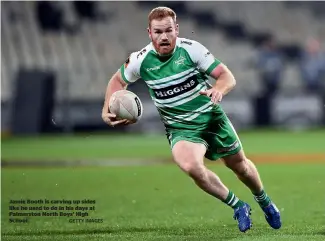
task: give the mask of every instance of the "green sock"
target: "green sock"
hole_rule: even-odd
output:
[[[254,194],[253,193],[254,197],[254,198],[259,205],[263,208],[267,206],[271,203],[271,199],[268,196],[264,190],[263,189],[260,193]]]
[[[236,197],[236,196],[233,192],[229,191],[227,198],[222,202],[226,203],[226,204],[234,209],[236,209],[236,208],[244,206],[245,203]]]

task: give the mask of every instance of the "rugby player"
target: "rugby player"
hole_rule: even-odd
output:
[[[248,187],[264,213],[267,222],[273,228],[278,230],[281,226],[280,212],[265,191],[259,174],[254,164],[246,157],[240,140],[227,116],[219,104],[224,96],[235,87],[236,81],[231,71],[222,63],[210,53],[208,49],[196,41],[179,37],[179,26],[176,21],[176,14],[172,9],[165,7],[157,7],[151,11],[148,17],[148,32],[151,42],[139,51],[131,53],[128,59],[113,76],[108,83],[102,114],[103,119],[109,126],[132,124],[127,120],[117,120],[115,115],[109,112],[109,100],[112,94],[116,91],[124,89],[130,84],[141,78],[148,86],[150,95],[161,117],[171,149],[174,161],[202,190],[234,209],[234,218],[238,223],[239,230],[245,232],[252,226],[250,205],[239,198],[225,186],[218,176],[204,165],[204,157],[213,161],[220,159],[237,175],[238,179]],[[208,75],[217,80],[213,86],[208,85]]]

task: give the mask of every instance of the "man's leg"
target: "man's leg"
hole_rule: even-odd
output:
[[[263,186],[258,172],[255,166],[250,160],[245,157],[243,150],[241,150],[236,154],[227,156],[222,158],[223,161],[227,167],[231,169],[244,184],[251,190],[253,194],[257,194],[263,191]]]
[[[249,216],[250,208],[248,205],[239,199],[225,186],[217,175],[205,167],[203,160],[206,150],[205,144],[199,143],[195,143],[183,140],[179,140],[173,147],[172,151],[173,157],[178,166],[188,175],[192,178],[197,185],[198,186],[207,193],[222,201],[235,210],[235,215],[237,219],[240,231],[244,232],[250,228],[252,224]]]
[[[215,140],[215,144],[212,155],[213,159],[221,158],[227,167],[233,170],[233,171],[242,182],[250,189],[254,196],[254,199],[258,202],[265,214],[267,221],[272,228],[277,229],[281,227],[280,213],[274,204],[268,196],[264,190],[259,174],[255,166],[251,161],[247,159],[242,149],[242,145],[238,136],[236,132],[229,119],[225,118],[222,122],[219,123],[217,133]]]
[[[279,210],[277,209],[275,205],[268,196],[264,190],[262,182],[259,174],[254,164],[248,159],[246,157],[243,150],[240,150],[237,154],[226,156],[222,158],[222,159],[226,166],[233,170],[239,179],[250,189],[254,196],[254,198],[258,203],[264,212],[266,217],[267,221],[272,228],[277,229],[281,227],[281,222]]]

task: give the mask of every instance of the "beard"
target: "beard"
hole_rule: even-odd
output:
[[[176,44],[176,40],[174,41],[173,41],[157,43],[154,42],[154,46],[157,52],[161,55],[167,55],[172,53],[174,49]]]

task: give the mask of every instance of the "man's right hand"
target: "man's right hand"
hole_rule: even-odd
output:
[[[125,119],[119,120],[116,119],[116,115],[111,113],[103,113],[102,116],[103,121],[109,125],[113,127],[115,126],[129,124],[129,121]]]

